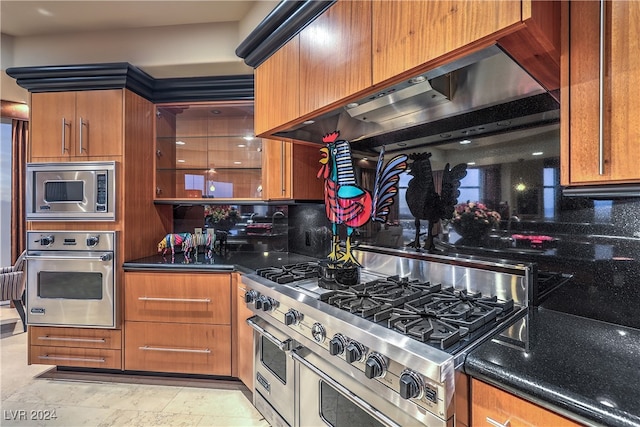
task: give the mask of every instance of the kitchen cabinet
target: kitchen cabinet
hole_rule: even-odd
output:
[[[527,426],[553,426],[557,427],[568,426],[576,427],[580,425],[562,416],[556,414],[541,407],[478,380],[472,379],[471,389],[472,397],[472,426],[489,426],[508,425],[512,427]]]
[[[246,319],[253,316],[253,312],[246,307],[245,298],[246,289],[244,285],[241,281],[237,281],[237,286],[236,290],[237,296],[236,326],[237,352],[237,374],[239,379],[253,392],[253,379],[254,375],[253,370],[254,360],[253,337],[253,329],[246,323]]]
[[[564,4],[563,33],[566,53],[562,58],[562,99],[561,114],[564,119],[561,123],[561,185],[579,185],[617,183],[639,183],[640,179],[637,164],[640,153],[640,98],[634,95],[640,82],[640,57],[637,53],[640,49],[640,2],[613,2],[571,1]],[[604,4],[604,12],[602,26],[600,8]]]
[[[116,329],[74,328],[58,327],[29,326],[29,364],[40,364],[91,368],[114,369],[121,369],[121,331]]]
[[[92,157],[106,157],[121,156],[123,152],[124,124],[124,89],[87,91],[31,93],[30,158],[33,162],[45,158],[63,160],[86,160]]]
[[[279,140],[273,140],[263,139],[263,200],[322,200],[323,196],[322,180],[317,178],[317,173],[320,168],[319,161],[320,157],[319,149],[323,146],[318,144],[313,145],[295,142],[287,139]]]
[[[231,279],[229,273],[211,273],[125,272],[125,310],[124,369],[131,370],[231,376]]]
[[[479,1],[469,0],[461,1],[417,1],[401,2],[389,0],[381,1],[373,0],[372,24],[375,29],[372,34],[373,52],[373,85],[382,82],[444,55],[449,54],[520,21],[521,17],[521,1]]]
[[[262,177],[262,144],[260,138],[254,138],[253,102],[229,102],[159,105],[156,112],[156,199],[234,199],[261,200],[260,190]]]
[[[340,0],[299,33],[300,42],[300,95],[300,116],[319,110],[335,102],[366,89],[372,85],[371,68],[371,38],[372,34],[371,17],[371,1],[352,1]],[[322,141],[309,141],[319,143]]]
[[[299,36],[295,36],[257,68],[254,73],[255,95],[255,134],[259,136],[279,126],[296,119],[300,116],[300,107],[299,82],[300,78],[299,57]]]

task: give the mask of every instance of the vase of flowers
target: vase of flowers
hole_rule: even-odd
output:
[[[217,205],[213,206],[209,205],[205,205],[204,209],[205,223],[208,227],[212,227],[217,230],[228,231],[234,226],[239,219],[239,214],[235,206],[223,205]]]
[[[481,202],[467,202],[456,205],[451,223],[454,229],[463,239],[463,244],[480,245],[491,229],[497,227],[501,218],[499,213],[488,208]]]

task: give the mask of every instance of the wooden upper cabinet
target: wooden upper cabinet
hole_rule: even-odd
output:
[[[506,425],[514,427],[552,426],[559,427],[576,427],[580,425],[555,413],[475,379],[472,379],[472,416],[471,425],[475,427]]]
[[[488,1],[465,0],[461,1],[411,1],[373,0],[373,34],[373,85],[387,80],[451,52],[459,49],[520,21],[521,17],[521,2],[496,0]]]
[[[290,140],[270,140],[264,139],[263,144],[263,200],[321,200],[323,196],[322,180],[317,178],[317,173],[320,168],[319,160],[320,156],[319,149],[324,145],[314,144],[297,143]]]
[[[563,22],[566,32],[565,47],[567,54],[563,56],[562,77],[563,117],[568,118],[561,123],[562,170],[561,185],[572,185],[640,182],[640,172],[637,166],[640,153],[640,97],[634,96],[640,84],[640,56],[636,54],[640,49],[640,2],[606,2],[604,29],[600,25],[600,3],[589,1],[570,1],[565,7]],[[604,67],[600,68],[600,31],[605,35],[603,49]],[[603,93],[602,100],[599,93],[602,87]]]
[[[300,32],[300,116],[323,109],[331,104],[368,88],[372,85],[371,66],[371,2],[340,0]]]
[[[58,158],[62,160],[84,160],[90,157],[122,156],[123,150],[124,102],[122,89],[110,90],[39,93],[33,93],[31,99],[31,138],[30,155],[31,159],[46,158]]]
[[[298,118],[300,114],[299,97],[299,37],[296,36],[261,64],[255,71],[255,119],[254,130],[256,135],[260,136],[277,127]]]

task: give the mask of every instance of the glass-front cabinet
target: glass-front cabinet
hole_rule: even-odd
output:
[[[260,200],[262,189],[262,140],[254,137],[254,111],[253,102],[235,101],[180,104],[158,104],[156,110],[156,199],[161,200],[205,199],[209,202],[213,199]]]

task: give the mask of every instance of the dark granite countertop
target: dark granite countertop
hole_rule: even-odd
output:
[[[182,254],[176,254],[173,261],[171,255],[163,256],[155,255],[123,263],[124,271],[145,270],[182,271],[208,271],[212,272],[237,271],[244,273],[253,273],[256,269],[261,268],[291,264],[316,260],[315,258],[288,252],[251,252],[229,251],[220,255],[214,254],[212,259],[205,259],[204,254],[199,254],[197,262],[186,262]]]
[[[531,309],[528,315],[528,351],[494,341],[484,343],[468,355],[465,362],[465,371],[470,375],[579,421],[608,426],[640,426],[640,330],[625,327],[538,307]]]

